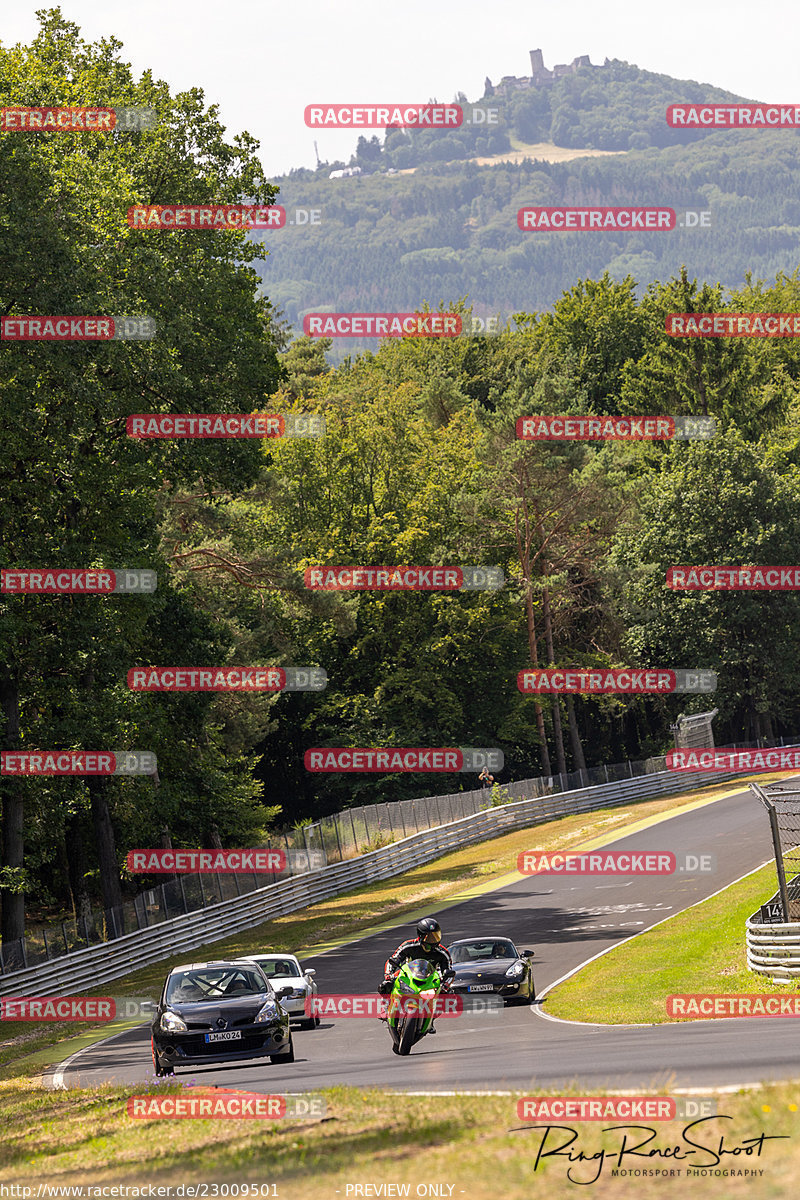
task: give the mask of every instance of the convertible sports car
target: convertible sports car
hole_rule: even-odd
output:
[[[459,940],[448,944],[456,976],[451,985],[452,992],[463,994],[490,993],[500,996],[509,1002],[517,1001],[528,1004],[535,999],[535,989],[531,962],[532,950],[518,951],[511,939],[500,937],[486,937]]]
[[[178,966],[167,977],[151,1028],[151,1045],[154,1068],[157,1076],[174,1074],[175,1066],[206,1064],[211,1065],[269,1056],[272,1062],[293,1062],[294,1054],[289,1017],[279,1002],[285,989],[275,990],[256,963],[212,961]]]

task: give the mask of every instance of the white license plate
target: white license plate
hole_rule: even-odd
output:
[[[470,992],[490,992],[494,990],[493,985],[489,984],[483,984],[479,985],[469,985],[468,990]]]
[[[225,1042],[229,1041],[240,1040],[242,1036],[242,1032],[239,1030],[235,1031],[215,1032],[204,1035],[206,1043],[217,1042]]]

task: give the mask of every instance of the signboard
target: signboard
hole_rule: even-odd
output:
[[[762,924],[783,923],[784,919],[780,900],[773,900],[760,907],[760,919]]]

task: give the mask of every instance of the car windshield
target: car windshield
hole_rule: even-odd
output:
[[[257,966],[238,966],[198,968],[177,972],[168,980],[165,997],[166,1003],[186,1003],[221,1000],[258,995],[266,992],[269,987]]]
[[[258,964],[262,971],[269,977],[278,975],[295,977],[299,977],[301,974],[298,964],[289,959],[284,959],[266,960],[258,959]]]
[[[513,943],[507,939],[487,939],[467,942],[451,947],[451,955],[454,963],[462,964],[495,958],[514,959],[520,957]]]
[[[421,959],[411,961],[407,965],[407,969],[409,974],[414,980],[419,981],[427,979],[435,967],[429,960]]]

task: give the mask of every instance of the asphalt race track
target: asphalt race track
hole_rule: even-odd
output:
[[[575,1083],[585,1088],[718,1087],[800,1076],[800,1041],[791,1018],[703,1021],[655,1026],[615,1026],[582,1025],[547,1019],[536,1004],[437,1021],[437,1035],[423,1039],[406,1059],[393,1055],[386,1027],[375,1018],[324,1020],[318,1029],[294,1031],[296,1062],[284,1065],[262,1061],[177,1071],[176,1079],[262,1092],[305,1091],[342,1084],[421,1090],[500,1090]],[[536,876],[448,908],[440,914],[445,943],[464,936],[508,935],[523,949],[534,949],[537,994],[601,951],[716,892],[772,857],[767,816],[752,794],[745,791],[613,842],[613,848],[716,855],[716,873],[651,877]],[[76,1054],[59,1068],[65,1086],[144,1082],[154,1079],[147,1026],[138,1027]],[[411,932],[402,924],[394,932],[376,934],[302,961],[316,968],[319,993],[374,992],[387,954]],[[530,848],[542,850],[535,829],[531,831]],[[726,991],[724,979],[715,990]]]

